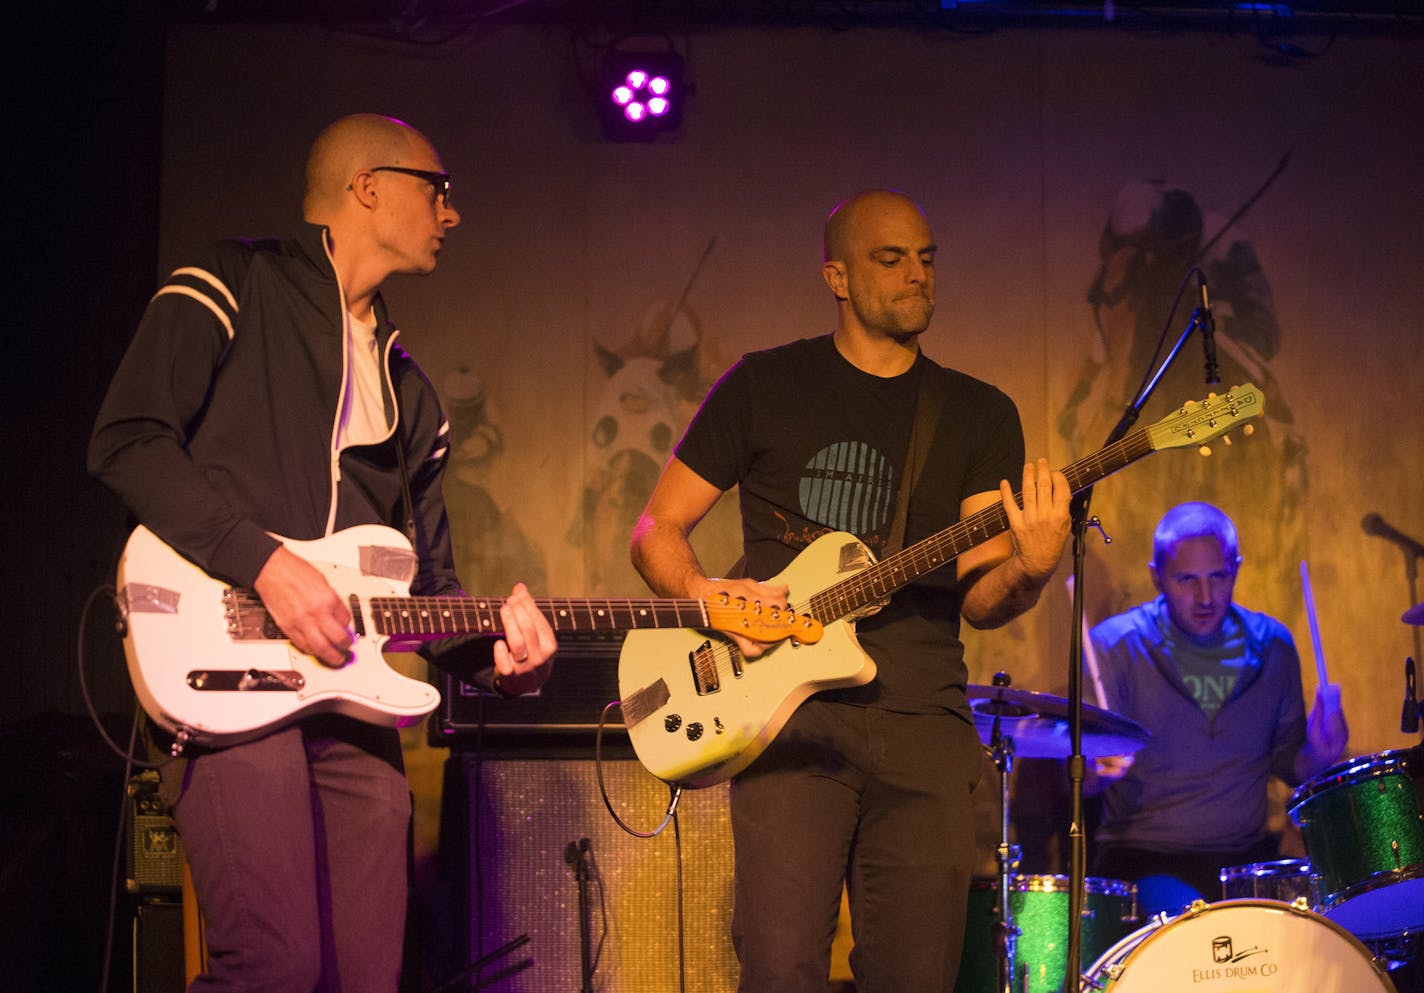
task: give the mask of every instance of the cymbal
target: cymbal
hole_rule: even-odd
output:
[[[991,743],[994,721],[998,717],[1000,734],[1013,738],[1015,756],[1030,758],[1067,758],[1071,748],[1067,699],[1057,696],[1010,687],[969,685],[967,691],[979,735],[986,744]],[[1082,751],[1085,757],[1092,758],[1132,753],[1146,745],[1152,734],[1137,722],[1108,710],[1085,704],[1082,708]]]
[[[1410,608],[1402,615],[1401,619],[1405,624],[1420,625],[1424,625],[1424,601]]]

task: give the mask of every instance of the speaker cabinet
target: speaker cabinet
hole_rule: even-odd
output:
[[[471,990],[488,986],[506,993],[569,993],[580,990],[659,993],[684,988],[710,993],[734,990],[738,971],[729,935],[732,900],[732,844],[726,784],[683,793],[678,808],[678,835],[671,824],[655,838],[639,838],[616,825],[601,799],[595,760],[588,758],[482,758],[457,750],[446,761],[439,857],[454,883],[453,972],[527,934],[528,940],[452,989]],[[601,772],[613,807],[628,825],[645,833],[663,821],[670,795],[668,787],[631,758],[604,759]],[[583,906],[592,979],[585,984],[584,929],[579,922]],[[582,901],[579,887],[583,858],[589,881]],[[685,950],[685,984],[679,981],[679,945]]]
[[[133,924],[133,988],[136,993],[182,993],[186,986],[184,950],[183,907],[181,901],[158,897],[141,899],[136,909]]]

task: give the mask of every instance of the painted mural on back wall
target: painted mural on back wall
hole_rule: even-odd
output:
[[[542,594],[548,590],[546,561],[542,547],[527,535],[515,510],[500,507],[495,498],[500,459],[504,451],[504,437],[494,402],[489,397],[483,380],[467,366],[460,366],[442,380],[441,392],[450,418],[452,451],[445,484],[446,509],[451,519],[455,561],[458,574],[479,585],[468,592],[479,594],[508,589],[517,581]]]
[[[1113,614],[1150,594],[1145,566],[1154,525],[1167,508],[1183,500],[1202,499],[1226,508],[1238,525],[1247,562],[1243,575],[1259,586],[1298,587],[1298,564],[1305,556],[1303,508],[1308,487],[1306,440],[1297,428],[1291,398],[1270,365],[1286,344],[1288,330],[1280,327],[1266,269],[1243,225],[1255,197],[1221,211],[1204,205],[1193,192],[1159,180],[1132,179],[1123,184],[1110,208],[1099,240],[1099,267],[1086,295],[1096,331],[1056,420],[1056,431],[1078,453],[1088,453],[1101,445],[1149,373],[1161,337],[1163,356],[1179,338],[1199,298],[1195,279],[1187,283],[1174,317],[1173,303],[1194,265],[1206,273],[1215,321],[1220,383],[1207,386],[1201,345],[1195,332],[1144,408],[1138,427],[1158,420],[1183,403],[1251,381],[1266,396],[1265,413],[1249,435],[1239,431],[1214,444],[1205,458],[1189,449],[1156,454],[1095,492],[1092,508],[1109,535],[1124,540],[1127,554],[1105,554],[1100,541],[1089,542],[1101,564],[1090,577],[1088,611],[1092,621]]]
[[[707,332],[699,314],[682,303],[654,299],[634,326],[595,337],[587,363],[590,385],[584,422],[589,429],[580,446],[583,482],[577,503],[570,507],[561,545],[553,548],[525,531],[516,505],[500,506],[498,476],[505,443],[497,407],[479,376],[463,365],[442,380],[442,396],[450,413],[453,451],[445,490],[459,574],[480,577],[481,589],[506,587],[521,580],[535,590],[547,590],[547,555],[581,556],[585,578],[578,595],[639,597],[649,594],[645,583],[632,567],[629,556],[630,533],[674,447],[711,386],[736,358],[721,336]],[[695,547],[712,573],[725,572],[740,556],[739,521],[733,493],[718,502],[699,529]],[[710,254],[715,238],[704,251],[702,262]]]
[[[707,333],[698,315],[685,307],[660,301],[649,306],[638,326],[608,345],[596,340],[593,346],[596,373],[588,410],[589,435],[585,443],[585,478],[580,502],[564,538],[568,545],[583,552],[589,588],[601,595],[642,596],[649,591],[629,562],[630,533],[675,445],[712,384],[729,363],[727,350],[717,336]],[[725,519],[731,501],[723,499],[711,512],[707,524],[712,547],[699,549],[709,569],[719,572],[738,557],[736,518]]]

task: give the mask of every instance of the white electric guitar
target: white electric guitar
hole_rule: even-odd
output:
[[[790,607],[824,626],[824,638],[775,645],[756,659],[745,658],[732,641],[697,630],[631,631],[625,639],[619,663],[619,686],[624,720],[638,759],[655,775],[670,782],[697,787],[716,784],[744,769],[767,747],[802,701],[819,690],[868,684],[877,668],[857,643],[855,621],[878,611],[895,591],[1009,528],[1003,505],[996,504],[876,563],[871,551],[851,534],[836,531],[817,538],[780,574],[766,582],[788,585]],[[1073,492],[1080,491],[1153,451],[1202,445],[1263,412],[1265,398],[1250,383],[1186,406],[1063,470]]]
[[[361,525],[312,542],[282,539],[285,546],[320,570],[350,608],[357,637],[346,665],[331,668],[288,643],[255,594],[214,579],[142,526],[128,540],[118,570],[119,600],[125,623],[124,645],[131,679],[141,705],[152,720],[175,736],[175,754],[188,744],[225,745],[245,741],[311,713],[337,712],[382,726],[411,725],[439,705],[440,695],[431,684],[396,673],[381,655],[386,650],[412,650],[422,642],[463,633],[499,634],[501,597],[412,597],[407,594],[417,561],[403,533],[381,525]],[[731,631],[762,642],[793,638],[810,644],[821,636],[821,626],[809,618],[716,595],[704,599],[535,599],[557,634],[585,634],[662,627]]]

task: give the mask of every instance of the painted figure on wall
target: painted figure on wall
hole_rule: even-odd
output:
[[[1174,299],[1192,267],[1199,266],[1208,281],[1217,330],[1220,383],[1208,387],[1196,334],[1163,378],[1142,416],[1147,424],[1184,402],[1252,381],[1267,395],[1265,417],[1252,435],[1234,434],[1229,445],[1217,442],[1208,458],[1184,456],[1150,460],[1118,484],[1097,491],[1092,508],[1110,534],[1147,535],[1164,508],[1191,497],[1227,506],[1251,533],[1265,536],[1258,554],[1261,582],[1293,588],[1304,546],[1302,511],[1308,483],[1305,441],[1295,425],[1292,407],[1270,365],[1283,348],[1283,335],[1262,261],[1238,223],[1250,201],[1229,218],[1206,211],[1192,193],[1157,180],[1131,180],[1119,190],[1099,240],[1099,269],[1087,293],[1094,320],[1093,340],[1057,421],[1057,431],[1074,452],[1088,452],[1100,445],[1146,377]],[[1141,564],[1106,555],[1103,570],[1090,585],[1089,615],[1100,618],[1126,607],[1135,594],[1128,588]],[[1164,354],[1180,335],[1197,295],[1191,285],[1165,334]]]
[[[504,448],[504,438],[481,378],[469,368],[463,365],[445,376],[441,392],[450,417],[452,451],[445,489],[446,504],[453,522],[452,539],[457,566],[464,574],[488,577],[488,588],[497,589],[506,584],[505,576],[527,576],[536,587],[546,587],[547,569],[542,548],[525,534],[514,514],[498,506],[489,484]]]
[[[643,596],[647,589],[626,556],[632,527],[645,504],[676,441],[714,380],[729,364],[722,351],[704,332],[696,316],[684,308],[661,303],[650,308],[637,332],[613,348],[594,342],[595,359],[603,378],[591,394],[585,462],[586,477],[581,503],[565,538],[569,544],[584,551],[589,589],[598,595]],[[708,528],[710,562],[727,565],[738,557],[735,509],[731,508],[722,526]]]

